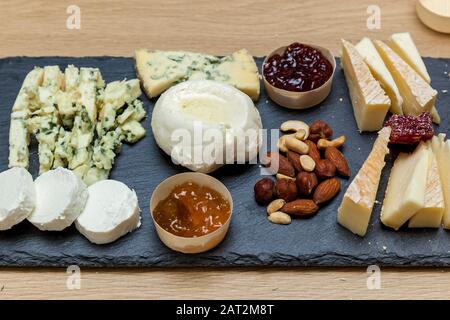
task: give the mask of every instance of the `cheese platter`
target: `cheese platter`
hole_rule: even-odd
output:
[[[134,58],[106,57],[15,57],[0,60],[0,167],[0,266],[216,266],[318,265],[341,266],[378,264],[397,266],[421,265],[440,266],[450,264],[449,218],[448,144],[444,134],[449,130],[449,59],[421,58],[409,33],[398,33],[383,41],[366,38],[355,44],[342,39],[342,56],[335,60],[320,46],[294,43],[265,59],[252,57],[245,48],[223,57],[180,51],[136,50]],[[276,103],[275,94],[294,97],[286,108]]]

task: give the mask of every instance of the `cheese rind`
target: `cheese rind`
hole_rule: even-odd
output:
[[[104,180],[93,184],[88,188],[89,198],[83,211],[76,221],[76,228],[90,241],[97,244],[103,244],[112,242],[124,235],[138,228],[141,224],[140,210],[136,193],[121,182],[112,180]]]
[[[378,188],[382,170],[385,165],[385,155],[389,153],[388,143],[391,131],[390,127],[385,127],[378,132],[378,137],[375,141],[372,150],[359,171],[349,186],[346,192],[339,208],[337,217],[338,223],[357,235],[362,236],[366,234],[374,204]]]
[[[431,157],[430,166],[428,170],[425,194],[424,207],[421,209],[409,220],[408,227],[413,228],[438,228],[441,223],[445,205],[442,188],[436,158],[431,151]],[[431,148],[431,144],[427,143],[429,148]]]
[[[381,212],[381,220],[383,224],[397,230],[416,213],[425,206],[425,193],[429,164],[431,160],[431,152],[423,141],[412,154],[400,153],[394,163],[389,179]]]
[[[430,83],[431,79],[421,56],[409,32],[402,33],[396,33],[391,35],[387,44],[405,61],[428,83]]]
[[[259,98],[260,90],[260,83],[258,69],[252,56],[244,49],[238,51],[228,56],[221,58],[215,56],[198,53],[179,51],[149,51],[144,49],[140,49],[135,52],[136,68],[138,76],[141,80],[146,94],[151,98],[158,96],[170,87],[180,82],[188,80],[214,80],[226,83],[234,86],[238,89],[250,96],[254,102]]]
[[[388,46],[380,40],[374,40],[374,44],[392,75],[398,87],[403,99],[403,110],[404,114],[417,116],[423,112],[430,112],[434,105],[437,93],[425,80],[399,56]]]
[[[385,93],[378,82],[371,73],[363,58],[352,44],[342,39],[342,55],[341,60],[351,99],[354,113],[359,131],[376,131],[382,128],[383,122],[391,103],[390,99]]]
[[[0,173],[0,230],[8,230],[28,217],[34,209],[36,201],[36,194],[32,176],[26,169],[19,167],[15,167]]]
[[[402,110],[403,100],[397,86],[393,78],[382,59],[372,42],[369,38],[365,37],[359,43],[354,46],[363,57],[373,75],[380,83],[382,87],[386,93],[389,97],[391,101],[390,111],[395,114],[403,115],[403,108]]]

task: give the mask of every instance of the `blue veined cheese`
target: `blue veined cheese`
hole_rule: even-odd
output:
[[[116,119],[117,124],[119,125],[123,124],[127,121],[140,121],[145,118],[146,114],[142,101],[141,101],[137,99],[127,106],[127,107]]]
[[[101,75],[99,69],[95,68],[80,68],[80,80],[78,89],[80,96],[80,103],[86,110],[92,123],[95,125],[97,118],[97,90],[105,85]]]
[[[64,127],[60,127],[58,135],[58,138],[55,149],[54,156],[53,168],[63,167],[67,167],[70,159],[73,157],[73,149],[70,145],[71,132],[64,129]]]
[[[119,153],[121,147],[122,133],[120,128],[115,129],[117,130],[110,131],[96,141],[93,149],[92,164],[101,169],[111,170],[113,165],[116,154]]]
[[[231,55],[221,58],[215,56],[189,52],[179,51],[150,51],[143,49],[135,51],[136,68],[137,73],[143,84],[144,89],[147,95],[151,98],[155,97],[159,95],[170,87],[180,82],[191,79],[196,80],[214,80],[223,82],[234,86],[248,95],[255,101],[259,98],[260,90],[260,83],[258,69],[252,56],[244,49],[236,52]]]
[[[58,91],[56,98],[56,102],[59,114],[61,118],[62,124],[66,127],[72,127],[76,111],[78,107],[78,102],[80,99],[80,94],[78,88],[80,80],[79,69],[73,66],[74,65],[70,65],[65,69],[64,76],[64,91]]]
[[[146,133],[146,131],[143,127],[139,121],[133,120],[129,120],[122,124],[120,127],[122,131],[122,137],[123,135],[125,141],[129,143],[134,143],[138,141],[144,137]]]
[[[21,167],[28,168],[29,162],[29,152],[28,148],[29,142],[29,133],[27,129],[26,121],[33,106],[37,103],[36,100],[38,89],[43,80],[44,70],[41,68],[34,68],[25,78],[21,88],[12,108],[10,129],[9,134],[9,167]]]

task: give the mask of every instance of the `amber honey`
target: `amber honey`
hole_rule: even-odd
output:
[[[218,229],[229,219],[231,212],[230,203],[218,192],[208,187],[192,182],[187,182],[178,185],[172,190],[168,196],[159,202],[153,212],[154,219],[158,225],[167,231],[177,236],[186,237],[199,237],[210,233]]]

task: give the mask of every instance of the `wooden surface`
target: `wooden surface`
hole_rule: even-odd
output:
[[[60,55],[69,56],[104,55],[131,56],[136,47],[195,50],[216,54],[225,54],[244,47],[255,55],[264,55],[273,48],[295,41],[309,42],[327,46],[338,56],[339,39],[343,38],[355,42],[363,36],[385,39],[393,32],[410,31],[424,56],[450,56],[450,37],[430,30],[421,24],[415,14],[415,1],[397,0],[360,1],[350,0],[295,1],[291,0],[197,0],[193,1],[169,0],[150,1],[146,0],[72,1],[31,1],[2,1],[0,13],[0,56],[37,55]],[[0,299],[23,298],[83,298],[250,298],[325,299],[396,298],[400,299],[423,298],[450,298],[450,284],[449,269],[381,269],[381,289],[369,290],[366,285],[367,275],[365,268],[319,268],[211,269],[81,269],[81,290],[68,290],[66,284],[68,276],[65,269],[11,269],[0,269]],[[81,8],[81,30],[66,29],[67,8],[72,3]],[[368,30],[366,23],[368,5],[377,4],[381,10],[381,30]]]

